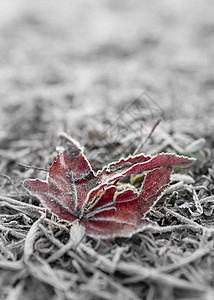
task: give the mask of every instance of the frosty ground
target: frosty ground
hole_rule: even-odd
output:
[[[61,4],[47,0],[26,5],[25,1],[19,0],[13,10],[6,1],[1,1],[0,42],[0,163],[1,167],[0,222],[1,239],[0,244],[0,299],[183,299],[193,299],[210,300],[214,298],[213,242],[214,163],[213,159],[214,99],[213,54],[214,39],[213,2],[164,0],[142,1],[65,1]],[[158,225],[135,235],[129,239],[116,239],[98,242],[87,237],[74,249],[64,223],[58,226],[58,221],[49,215],[41,222],[40,217],[45,211],[36,198],[32,198],[21,185],[25,178],[46,178],[46,172],[30,168],[25,168],[23,164],[47,169],[57,156],[56,148],[59,144],[58,133],[63,130],[78,140],[84,147],[88,158],[96,171],[112,160],[133,153],[141,144],[143,153],[173,152],[197,158],[197,162],[186,170],[175,170],[170,188],[154,209],[150,216]],[[144,141],[158,120],[161,120],[149,139]]]

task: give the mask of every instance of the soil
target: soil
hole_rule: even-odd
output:
[[[143,0],[65,1],[38,0],[29,4],[26,0],[2,0],[0,4],[0,219],[0,299],[14,300],[19,299],[26,300],[49,299],[53,300],[110,299],[183,299],[210,300],[214,298],[214,261],[213,257],[214,235],[213,205],[214,201],[214,161],[213,157],[214,137],[214,21],[213,16],[214,4],[213,0],[171,0],[149,1]],[[160,152],[172,152],[197,158],[196,163],[188,169],[182,170],[176,169],[170,186],[149,216],[158,224],[136,234],[131,238],[116,238],[109,240],[95,240],[86,236],[78,245],[73,245],[66,225],[47,213],[36,197],[31,197],[22,185],[23,180],[29,178],[45,178],[48,172],[27,166],[48,169],[57,154],[56,147],[61,145],[57,135],[64,131],[79,141],[85,148],[85,152],[94,169],[98,170],[111,161],[133,153],[136,149],[150,155]]]

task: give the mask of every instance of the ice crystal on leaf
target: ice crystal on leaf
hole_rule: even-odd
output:
[[[161,153],[154,156],[147,156],[140,154],[133,156],[131,155],[116,162],[111,163],[95,173],[85,156],[82,149],[76,140],[64,135],[66,141],[64,149],[60,152],[55,161],[50,167],[47,181],[43,181],[38,179],[29,179],[24,181],[23,185],[30,193],[40,199],[41,203],[61,219],[71,222],[79,219],[79,225],[83,227],[87,235],[95,237],[105,238],[109,238],[117,236],[131,236],[136,232],[142,230],[149,221],[146,217],[148,213],[160,198],[170,181],[170,175],[174,166],[187,167],[194,161],[194,159],[167,153]],[[144,179],[141,185],[138,189],[129,185],[124,185],[123,189],[118,185],[118,181],[126,175],[146,173]]]

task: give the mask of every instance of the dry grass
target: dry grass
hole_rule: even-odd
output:
[[[87,5],[81,1],[67,1],[65,6],[57,6],[51,1],[37,0],[38,4],[29,7],[25,5],[17,17],[0,26],[0,219],[0,300],[38,300],[42,299],[61,300],[135,299],[156,300],[212,300],[214,296],[214,216],[213,101],[213,77],[211,67],[213,63],[213,6],[212,2],[178,1],[165,0],[159,1],[128,1],[105,1],[102,5],[96,0]],[[75,244],[67,224],[58,220],[41,206],[38,199],[31,197],[22,186],[22,181],[27,178],[45,179],[47,170],[56,157],[57,134],[64,130],[85,146],[86,155],[96,170],[113,160],[134,152],[141,144],[143,152],[151,154],[164,151],[197,157],[197,163],[186,170],[176,169],[170,187],[149,216],[156,224],[135,235],[130,239],[120,238],[98,242],[86,236],[80,243]],[[161,122],[146,142],[146,138],[154,125],[161,118]],[[44,169],[26,168],[20,163]],[[150,91],[135,99],[144,89]],[[156,98],[155,102],[148,94]]]
[[[46,169],[56,155],[50,136],[51,122],[43,117],[48,109],[45,102],[39,102],[20,121],[15,119],[8,131],[7,141],[10,151],[1,150],[2,159],[1,164],[2,187],[0,199],[1,207],[1,259],[0,263],[1,273],[1,299],[43,299],[48,297],[52,299],[189,299],[212,299],[213,273],[213,266],[214,262],[212,254],[214,243],[214,230],[213,207],[214,199],[213,186],[214,180],[213,159],[210,151],[201,141],[192,143],[193,137],[181,133],[174,136],[166,132],[159,126],[144,146],[144,150],[152,153],[157,145],[161,151],[175,151],[179,144],[180,155],[186,153],[186,149],[190,149],[190,155],[198,157],[198,162],[183,174],[179,172],[172,177],[172,184],[150,216],[157,223],[129,239],[120,238],[104,241],[96,241],[87,237],[76,245],[66,224],[56,219],[39,206],[39,201],[35,198],[31,198],[21,186],[21,181],[26,178],[34,177],[44,178],[46,172],[17,165],[17,161],[26,163]],[[132,152],[139,145],[139,137],[132,127],[135,122],[139,122],[134,115],[129,119],[121,111],[120,118],[114,122],[101,115],[99,129],[91,128],[87,133],[87,121],[90,125],[91,119],[87,120],[84,135],[86,149],[95,167],[98,167],[120,153]],[[22,130],[31,134],[24,139],[14,140],[14,134],[19,126],[23,126]],[[106,131],[106,123],[112,123],[118,130],[114,137],[114,141],[109,139],[110,127]],[[151,128],[153,122],[148,111],[144,121],[144,130]],[[50,122],[43,133],[34,125],[39,116],[39,128],[45,128],[45,122]],[[76,125],[77,136],[81,134],[82,121]],[[126,132],[122,130],[124,116],[126,120]],[[98,136],[104,136],[101,141]],[[93,143],[91,138],[93,134]]]

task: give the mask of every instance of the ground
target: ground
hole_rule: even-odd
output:
[[[213,244],[214,240],[213,219],[214,183],[213,137],[214,121],[214,38],[213,1],[191,0],[144,0],[62,1],[39,0],[30,4],[25,0],[1,0],[0,5],[0,175],[1,180],[0,209],[0,254],[0,299],[113,299],[191,299],[210,300],[214,298]],[[36,198],[30,196],[21,184],[25,178],[46,178],[46,172],[31,168],[25,168],[23,164],[47,169],[57,156],[56,146],[61,146],[57,135],[61,132],[66,132],[80,142],[85,148],[86,155],[96,170],[115,159],[132,153],[137,149],[151,155],[160,152],[172,152],[197,158],[197,163],[185,170],[176,169],[170,187],[153,210],[150,217],[158,224],[129,238],[99,241],[86,237],[75,249],[64,226],[48,214],[44,220],[44,209]],[[161,120],[151,135],[151,129]]]

